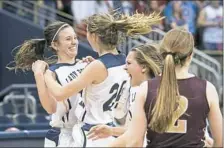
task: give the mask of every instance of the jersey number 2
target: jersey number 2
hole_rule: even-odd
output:
[[[167,131],[167,133],[186,133],[187,131],[187,121],[185,120],[181,120],[179,119],[186,111],[188,107],[188,99],[186,97],[182,96],[180,96],[180,103],[178,108],[177,109],[174,113],[175,113],[174,117],[172,121],[172,127],[171,125]],[[177,125],[174,124],[177,122]]]
[[[109,94],[112,94],[111,98],[106,102],[103,104],[103,111],[112,111],[112,109],[113,105],[115,109],[117,105],[117,103],[119,100],[122,94],[123,88],[124,86],[127,81],[123,81],[120,87],[118,83],[115,83],[110,90]]]

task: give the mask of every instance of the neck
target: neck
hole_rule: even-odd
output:
[[[73,58],[68,57],[58,56],[58,60],[57,63],[64,63],[73,64],[75,61],[75,57]]]
[[[177,79],[181,79],[188,78],[190,77],[190,73],[187,71],[189,71],[189,67],[187,66],[182,66],[184,67],[179,66],[178,65],[175,69]]]
[[[149,80],[151,78],[145,74],[138,80],[135,80],[137,81],[132,83],[132,87],[138,86],[142,85],[140,84],[143,83],[145,81]]]
[[[116,48],[115,48],[111,50],[104,50],[106,49],[102,50],[100,48],[99,52],[100,50],[99,55],[100,56],[107,54],[107,53],[118,54],[118,52]]]

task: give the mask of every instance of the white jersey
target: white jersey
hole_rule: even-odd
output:
[[[101,83],[99,84],[93,84],[87,87],[83,92],[83,96],[85,107],[85,111],[83,115],[82,120],[83,122],[91,125],[100,124],[105,124],[113,122],[113,115],[112,110],[117,107],[117,103],[120,99],[124,97],[128,97],[128,93],[124,93],[128,91],[129,87],[127,87],[129,77],[125,70],[124,71],[125,61],[125,56],[120,54],[118,55],[109,54],[105,54],[96,60],[100,60],[105,66],[107,68],[108,74],[107,78]]]
[[[74,95],[63,101],[57,102],[57,106],[56,111],[53,115],[52,113],[52,119],[50,123],[50,124],[52,127],[67,128],[72,128],[77,122],[77,117],[75,114],[75,110],[77,106],[78,102],[80,98],[80,94],[79,93],[75,95]],[[78,62],[78,63],[71,64],[65,63],[60,63],[52,65],[49,69],[56,73],[56,79],[57,80],[59,84],[64,85],[76,78],[81,72],[85,67],[87,64],[82,62]]]
[[[131,121],[133,113],[135,100],[136,99],[136,95],[139,90],[139,86],[134,86],[136,87],[131,87],[130,90],[129,101],[128,99],[129,103],[129,109],[126,120],[126,124],[129,124],[130,120]]]

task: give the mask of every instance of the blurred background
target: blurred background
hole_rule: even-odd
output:
[[[121,13],[128,14],[132,14],[136,12],[148,14],[154,12],[161,12],[160,15],[166,17],[159,25],[153,26],[153,32],[134,39],[132,38],[127,38],[119,45],[118,49],[125,54],[133,47],[145,43],[159,43],[165,33],[171,29],[178,26],[182,26],[189,30],[194,35],[195,43],[195,51],[193,60],[191,66],[191,72],[200,77],[208,80],[214,84],[220,97],[220,105],[222,108],[223,98],[223,7],[223,0],[217,0],[210,1],[206,0],[185,1],[165,0],[160,0],[156,1],[148,0],[116,0],[116,1],[102,0],[83,1],[73,0],[0,0],[0,46],[1,50],[0,55],[0,74],[0,146],[18,146],[22,147],[27,146],[43,146],[43,140],[49,125],[49,121],[50,117],[41,106],[38,96],[33,76],[31,72],[18,72],[10,71],[5,68],[7,64],[13,60],[12,49],[21,44],[26,40],[33,38],[43,38],[43,28],[51,22],[57,20],[63,21],[68,23],[74,27],[80,41],[78,58],[90,55],[97,58],[97,55],[91,48],[86,39],[86,26],[83,22],[83,19],[93,14],[107,12],[117,9]]]

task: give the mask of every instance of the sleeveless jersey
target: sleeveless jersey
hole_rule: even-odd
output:
[[[97,59],[98,60],[102,62],[105,66],[107,70],[108,74],[107,78],[102,82],[99,84],[92,84],[86,88],[85,88],[83,92],[83,96],[85,107],[85,111],[83,115],[82,119],[84,123],[92,124],[105,124],[113,122],[113,114],[112,110],[117,107],[117,103],[121,98],[128,97],[128,92],[129,86],[127,86],[129,78],[129,77],[125,70],[124,71],[125,61],[125,56],[121,54],[115,55],[109,53],[102,56]]]
[[[62,128],[64,127],[68,128],[72,128],[74,124],[78,123],[77,122],[77,118],[75,114],[75,109],[80,98],[80,94],[79,93],[70,97],[66,100],[62,101],[58,101],[57,104],[56,112],[53,114],[52,115],[52,119],[50,123],[51,126],[54,127],[58,127]],[[56,77],[56,79],[61,86],[62,84],[62,86],[68,83],[77,77],[85,67],[87,64],[82,62],[78,62],[78,63],[71,64],[65,63],[60,63],[51,65],[49,69],[55,73]]]
[[[178,116],[180,116],[176,121],[176,123],[166,132],[161,134],[153,131],[148,127],[147,130],[147,147],[204,147],[204,141],[203,143],[205,133],[206,123],[206,119],[208,115],[209,111],[209,107],[206,96],[206,81],[201,79],[197,77],[192,77],[190,78],[177,80],[180,94],[183,98],[180,100],[184,101],[183,105],[185,109],[185,112],[183,112]],[[147,124],[149,124],[151,116],[151,111],[153,108],[157,94],[157,90],[159,86],[161,77],[156,77],[156,78],[148,81],[148,92],[146,101],[145,105],[145,109],[147,120]]]

